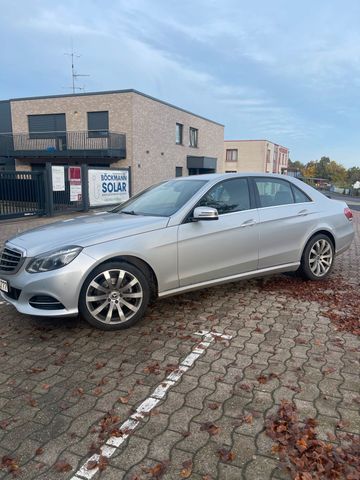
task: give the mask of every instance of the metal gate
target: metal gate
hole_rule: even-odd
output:
[[[56,165],[47,163],[43,169],[31,171],[0,171],[0,220],[32,215],[46,215],[50,216],[75,211],[86,211],[91,208],[112,206],[126,200],[131,194],[131,168],[125,168],[112,169],[105,167],[90,167],[91,179],[89,179],[89,165]]]
[[[0,219],[2,219],[45,214],[45,193],[46,187],[45,172],[39,171],[23,172],[25,171],[0,171]]]
[[[81,172],[79,179],[79,185],[81,185],[80,192],[74,199],[72,191],[73,189],[72,181],[70,177],[69,172],[71,165],[61,165],[60,167],[63,171],[64,182],[61,190],[56,190],[53,181],[53,173],[51,173],[52,194],[51,202],[52,206],[50,215],[64,212],[85,210],[84,196],[83,192],[84,186],[83,178],[85,169],[78,166],[74,167]],[[52,165],[51,168],[58,166],[56,165]]]

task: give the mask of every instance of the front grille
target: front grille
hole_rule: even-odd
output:
[[[46,295],[35,295],[29,300],[29,304],[34,308],[40,309],[43,310],[60,310],[65,308],[64,305],[53,297]]]
[[[14,249],[5,246],[1,253],[0,258],[0,272],[9,273],[15,273],[21,265],[22,257],[22,253]]]

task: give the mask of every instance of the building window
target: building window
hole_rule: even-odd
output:
[[[66,123],[65,112],[60,114],[48,114],[28,115],[28,121],[29,135],[30,139],[42,139],[58,137],[60,133],[65,134],[66,130]]]
[[[226,161],[237,161],[238,159],[238,150],[236,149],[227,149],[226,152]]]
[[[87,112],[88,132],[88,136],[92,138],[107,137],[109,129],[109,124],[108,111],[100,111],[96,112]]]
[[[237,173],[237,171],[235,170],[226,170],[225,173]]]
[[[192,147],[198,147],[198,129],[191,127],[189,129],[189,146]]]
[[[183,144],[183,125],[179,123],[176,123],[176,144],[181,145]]]
[[[178,167],[178,165],[175,169],[176,178],[177,177],[182,177],[183,175],[183,167]]]

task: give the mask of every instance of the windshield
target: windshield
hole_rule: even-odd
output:
[[[115,208],[112,212],[125,213],[132,215],[164,216],[167,217],[172,215],[182,207],[207,181],[198,179],[188,180],[171,180],[152,187],[142,192],[133,198]]]

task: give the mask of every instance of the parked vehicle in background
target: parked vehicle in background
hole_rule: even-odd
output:
[[[236,280],[267,275],[274,273],[300,270],[310,280],[321,280],[330,273],[336,255],[348,249],[354,236],[351,211],[344,202],[330,199],[296,178],[267,174],[211,174],[173,179],[147,189],[111,211],[55,223],[19,234],[6,243],[0,259],[0,289],[4,298],[24,314],[48,316],[70,316],[80,314],[91,324],[102,329],[111,330],[129,327],[142,317],[151,298],[163,297]]]

